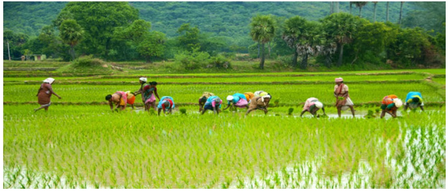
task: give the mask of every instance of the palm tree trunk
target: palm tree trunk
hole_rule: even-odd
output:
[[[304,69],[308,68],[307,67],[307,63],[308,55],[306,52],[305,54],[302,58],[301,68]]]
[[[402,0],[400,10],[399,20],[398,24],[400,25],[401,24],[402,14],[403,6],[404,2]]]
[[[271,54],[271,42],[269,42],[268,45],[268,52],[269,50],[268,54],[268,58],[270,58]]]
[[[260,58],[260,43],[258,41],[258,53],[257,58]]]
[[[11,61],[10,50],[9,41],[7,41],[8,51],[8,55],[9,61]]]
[[[376,13],[377,3],[374,3],[374,15],[373,22],[376,22]]]
[[[352,14],[352,2],[348,3],[350,4],[350,14]]]
[[[261,45],[261,58],[260,65],[260,69],[264,69],[264,63],[265,59],[264,50],[264,43],[261,43],[262,47]]]
[[[294,68],[298,67],[297,66],[297,59],[298,55],[297,50],[294,50],[294,54],[292,62],[293,69]]]
[[[339,2],[335,2],[335,7],[334,5],[335,9],[335,13],[339,13]]]
[[[72,60],[75,60],[75,55],[74,46],[73,45],[69,46],[72,47],[70,49],[70,53],[72,57]]]
[[[359,17],[362,18],[362,7],[359,7]]]
[[[342,66],[343,52],[343,50],[344,44],[341,44],[340,47],[340,53],[338,61],[338,65],[337,63],[338,67]]]
[[[333,3],[334,2],[330,2],[330,9],[329,13],[331,16],[332,13],[332,11],[333,7],[332,9]]]
[[[386,11],[386,22],[389,21],[389,2],[387,2]]]

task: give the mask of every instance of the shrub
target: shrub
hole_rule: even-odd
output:
[[[188,70],[192,70],[204,67],[208,64],[208,62],[210,55],[206,52],[199,52],[198,49],[193,49],[193,51],[191,52],[185,52],[175,55],[175,63],[179,65]]]
[[[223,69],[221,68],[227,69],[231,68],[230,64],[230,60],[224,56],[220,54],[216,56],[210,58],[208,68],[210,67],[214,67],[219,69]]]
[[[97,58],[93,58],[93,55],[90,55],[86,56],[82,56],[75,60],[73,62],[72,66],[75,67],[98,67],[105,63],[103,62],[105,61],[101,61],[103,60]]]

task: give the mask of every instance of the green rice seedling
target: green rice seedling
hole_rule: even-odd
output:
[[[294,108],[289,108],[288,111],[288,115],[292,115],[292,114],[294,110]]]
[[[186,115],[186,113],[187,109],[183,108],[182,108],[178,110],[182,113],[180,114]]]

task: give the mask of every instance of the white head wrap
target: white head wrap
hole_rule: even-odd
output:
[[[52,78],[48,78],[46,79],[42,82],[51,84],[56,80]]]
[[[402,103],[401,99],[395,98],[397,99],[393,99],[393,103],[394,102],[396,107],[398,108],[402,106],[403,105],[403,101]]]
[[[227,96],[226,100],[227,98],[227,101],[230,101],[234,99],[235,98],[231,95]]]
[[[140,77],[139,79],[140,81],[147,82],[147,78],[143,77]]]
[[[264,102],[264,98],[271,98],[271,96],[269,95],[265,95],[261,97],[262,101],[263,102]]]
[[[261,94],[259,93],[265,92],[261,90],[259,91],[254,92],[255,97],[256,96],[259,96]]]
[[[315,102],[315,106],[320,109],[324,106],[323,105],[322,103],[318,101],[319,102]]]

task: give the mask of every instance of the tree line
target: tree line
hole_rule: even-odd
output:
[[[263,68],[265,53],[271,58],[292,55],[291,63],[293,67],[307,68],[309,59],[313,58],[329,67],[361,64],[365,62],[377,63],[389,61],[402,65],[410,66],[422,63],[426,64],[437,61],[430,60],[436,55],[444,54],[445,33],[436,33],[418,28],[402,28],[402,24],[387,22],[372,22],[362,17],[362,5],[354,4],[359,10],[359,14],[338,13],[339,5],[335,3],[330,6],[332,14],[318,21],[311,21],[299,16],[288,18],[271,15],[259,15],[252,17],[250,25],[250,33],[247,37],[253,40],[253,44],[247,47],[229,43],[228,37],[214,36],[210,33],[201,32],[199,28],[188,23],[183,23],[176,31],[177,37],[170,37],[159,31],[152,30],[152,23],[139,18],[139,11],[127,2],[69,2],[61,11],[51,24],[43,27],[37,37],[29,37],[21,33],[15,33],[10,30],[4,30],[4,60],[10,55],[14,58],[35,53],[42,53],[55,58],[62,58],[66,60],[72,60],[81,55],[90,55],[112,61],[145,60],[149,62],[155,59],[176,59],[176,55],[200,55],[207,52],[207,57],[229,55],[224,53],[239,53],[249,52],[252,57],[256,58],[260,57],[260,68]],[[299,66],[296,61],[300,57],[301,61]],[[403,23],[411,21],[405,19]]]

